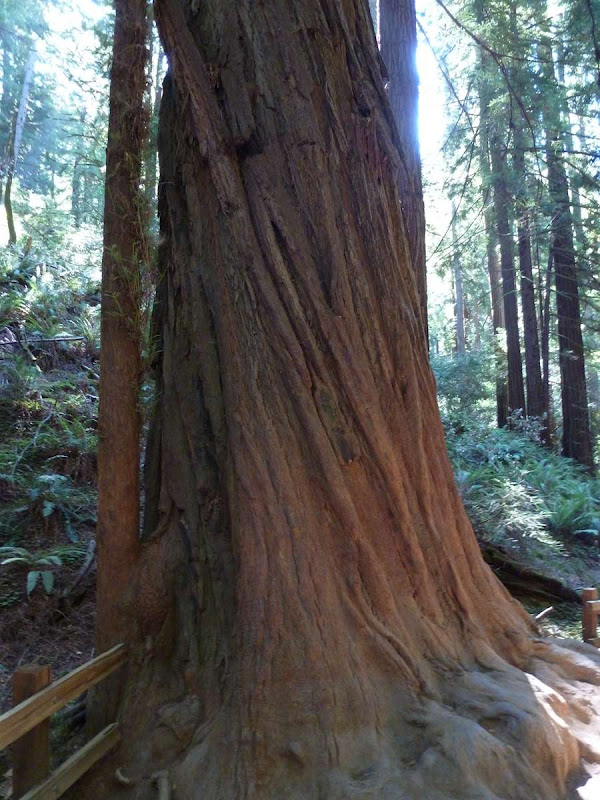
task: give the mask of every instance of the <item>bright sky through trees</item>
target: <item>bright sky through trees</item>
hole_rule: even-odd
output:
[[[94,46],[93,33],[89,28],[101,20],[108,12],[107,7],[92,0],[83,0],[71,4],[71,9],[49,14],[47,21],[52,33],[48,44],[55,48],[60,41],[62,48],[67,40],[67,54],[79,54],[74,65],[67,64],[67,57],[62,57],[63,74],[56,73],[57,88],[68,81],[68,75],[74,68],[81,69],[85,67],[85,54]],[[429,47],[420,38],[417,59],[420,82],[419,136],[423,160],[434,160],[438,152],[443,139],[445,122],[443,89],[437,65]],[[55,70],[58,66],[53,58],[46,67]]]

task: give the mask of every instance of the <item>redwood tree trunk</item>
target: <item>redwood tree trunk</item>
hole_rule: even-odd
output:
[[[400,146],[403,156],[399,179],[399,191],[417,284],[424,323],[427,330],[427,284],[425,238],[425,215],[423,197],[418,132],[418,78],[416,68],[416,17],[414,0],[380,0],[379,11],[381,54],[388,73],[388,95],[400,137]]]
[[[562,453],[594,471],[585,371],[585,359],[582,332],[573,226],[566,170],[562,155],[563,147],[560,115],[551,102],[542,106],[545,131],[549,194],[553,209],[551,222],[558,328],[562,415],[563,419]],[[539,48],[545,77],[550,87],[558,93],[554,72],[552,50],[548,42]]]
[[[544,392],[541,369],[538,324],[535,301],[535,289],[533,279],[530,226],[525,196],[525,165],[523,136],[520,130],[515,129],[514,162],[516,185],[517,222],[519,263],[521,278],[520,282],[525,352],[527,399],[527,416],[547,419],[547,411],[544,400]]]
[[[119,767],[138,782],[122,796],[154,797],[150,776],[164,766],[180,797],[236,800],[476,797],[488,790],[515,800],[564,796],[566,775],[578,762],[578,742],[550,710],[542,683],[521,673],[565,658],[531,637],[531,623],[485,566],[456,490],[444,445],[409,246],[398,200],[399,153],[366,3],[361,0],[277,0],[264,5],[249,0],[157,0],[157,20],[170,65],[161,114],[160,155],[161,282],[156,322],[160,338],[159,395],[149,446],[147,543],[133,592],[136,614]]]
[[[585,373],[585,366],[574,243],[566,171],[556,148],[556,141],[549,141],[547,146],[548,176],[550,192],[554,207],[552,219],[553,247],[559,346],[559,359],[561,375],[561,392],[563,423],[562,452],[590,469],[594,468]]]
[[[525,415],[526,411],[519,332],[518,309],[515,278],[513,233],[510,215],[511,199],[508,189],[506,174],[506,148],[497,133],[491,137],[490,144],[495,216],[500,249],[503,300],[506,331],[508,366],[508,412],[512,413],[520,411]]]
[[[102,651],[124,639],[126,612],[123,595],[130,588],[133,567],[138,557],[140,537],[139,506],[139,443],[140,429],[139,406],[140,358],[140,264],[143,258],[145,221],[140,187],[146,128],[143,105],[146,67],[145,22],[146,0],[117,0],[111,82],[106,174],[102,276],[101,342],[98,467],[98,500],[97,651]],[[99,689],[91,709],[92,728],[112,720],[119,682],[111,680]]]

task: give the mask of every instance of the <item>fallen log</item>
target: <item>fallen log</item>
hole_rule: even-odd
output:
[[[488,542],[478,541],[484,559],[510,593],[518,597],[530,597],[542,599],[560,600],[579,604],[581,600],[579,593],[556,578],[545,575],[521,564],[502,547]]]

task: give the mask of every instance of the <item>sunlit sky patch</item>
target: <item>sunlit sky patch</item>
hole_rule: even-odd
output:
[[[427,45],[421,43],[418,50],[417,63],[420,80],[419,132],[423,159],[436,158],[443,138],[445,121],[443,108],[444,96],[438,69],[433,56]],[[92,0],[71,0],[60,13],[52,12],[47,15],[47,21],[51,29],[50,44],[59,51],[59,42],[65,52],[70,52],[69,39],[80,56],[79,62],[85,61],[84,52],[93,48],[93,34],[90,27],[100,21],[107,13],[106,4]],[[49,58],[47,69],[55,68],[54,59]],[[81,63],[82,68],[86,65]]]

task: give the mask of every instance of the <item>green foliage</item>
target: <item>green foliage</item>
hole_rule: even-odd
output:
[[[595,542],[600,535],[600,484],[574,462],[550,451],[521,433],[504,429],[500,430],[484,424],[464,413],[462,428],[451,427],[447,429],[447,442],[450,456],[455,468],[457,480],[467,511],[479,535],[488,541],[516,543],[524,539],[534,539],[555,550],[560,549],[566,544],[574,545],[583,542]]]
[[[540,444],[540,421],[514,416],[510,421],[511,430],[495,428],[494,359],[488,349],[477,353],[467,353],[464,357],[438,356],[431,359],[437,380],[439,405],[446,433],[446,442],[464,504],[476,531],[482,539],[499,544],[508,544],[533,551],[542,547],[560,553],[564,548],[600,542],[600,482],[590,476],[583,468]]]
[[[432,176],[436,184],[425,199],[429,224],[428,263],[429,329],[433,352],[451,354],[456,347],[457,312],[453,282],[453,257],[456,252],[461,265],[467,349],[490,345],[493,335],[488,271],[499,248],[493,189],[501,184],[506,188],[506,203],[517,271],[519,259],[517,223],[529,228],[538,325],[527,324],[527,331],[548,332],[549,382],[556,434],[562,429],[556,299],[563,294],[555,291],[551,268],[551,228],[557,217],[557,198],[548,190],[546,145],[552,141],[569,184],[578,287],[582,310],[586,368],[593,414],[593,435],[597,442],[600,429],[598,382],[589,366],[598,357],[598,237],[600,214],[598,191],[598,108],[599,104],[597,51],[600,40],[600,2],[595,0],[553,5],[540,0],[525,4],[515,2],[470,0],[447,7],[461,24],[453,25],[447,18],[435,19],[427,32],[449,84],[445,113],[447,127],[443,147],[443,165],[433,158]],[[442,392],[441,407],[447,421],[473,386],[460,383],[460,367],[452,368],[459,385],[457,391]],[[507,358],[498,347],[497,360],[507,374]],[[521,324],[521,348],[525,356],[524,328]],[[501,327],[498,339],[504,346],[505,332]],[[483,379],[493,380],[493,369]],[[486,401],[492,406],[493,390]],[[477,411],[486,403],[482,398]]]
[[[431,364],[437,381],[439,402],[442,415],[448,418],[459,415],[462,409],[467,408],[473,413],[478,409],[484,409],[489,405],[488,398],[493,394],[493,384],[495,368],[491,353],[487,350],[482,350],[478,352],[468,352],[461,356],[438,355],[431,358]]]
[[[0,566],[11,566],[21,568],[26,568],[26,592],[29,597],[40,582],[47,594],[51,593],[54,587],[55,579],[55,569],[63,566],[63,558],[67,556],[81,560],[85,552],[85,548],[63,547],[56,547],[46,550],[32,553],[25,548],[12,546],[0,546]]]
[[[58,474],[36,475],[34,486],[29,491],[30,503],[34,503],[43,521],[54,516],[61,520],[67,538],[72,542],[77,542],[77,527],[80,522],[95,522],[95,515],[89,510],[89,491],[76,486],[73,480],[69,476]]]
[[[17,344],[0,348],[0,357],[4,365],[9,355],[29,353],[29,360],[35,362],[40,355],[39,366],[43,369],[56,366],[74,353],[97,357],[99,348],[99,263],[87,260],[89,243],[80,238],[79,249],[70,251],[71,261],[66,261],[63,244],[54,249],[47,250],[7,248],[0,250],[0,332],[8,333],[2,329],[9,329],[8,338],[17,339],[27,347]],[[64,339],[56,344],[45,342],[36,345],[36,339]]]
[[[51,542],[62,541],[77,542],[81,529],[95,524],[96,486],[96,432],[98,377],[94,363],[99,354],[99,322],[98,249],[93,247],[94,238],[84,231],[68,234],[57,225],[53,246],[42,249],[25,242],[19,247],[0,249],[0,339],[8,344],[0,350],[0,545],[22,547],[36,553]],[[50,591],[54,576],[32,565],[29,571],[30,588],[41,586]],[[0,594],[3,602],[10,602],[12,586],[3,578]],[[39,340],[56,338],[67,339],[59,342]]]
[[[0,542],[13,543],[23,537],[34,533],[47,534],[60,531],[71,541],[77,540],[79,527],[95,523],[95,505],[97,378],[93,372],[56,370],[45,374],[22,358],[0,362],[0,374],[4,374],[4,384],[0,389],[0,495],[3,504],[0,510]]]

